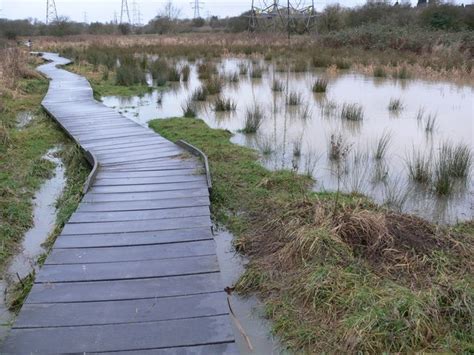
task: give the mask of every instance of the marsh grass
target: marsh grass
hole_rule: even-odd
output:
[[[195,104],[191,101],[193,100],[187,100],[182,106],[183,116],[187,118],[195,118],[197,115],[197,110]]]
[[[264,71],[263,67],[259,65],[254,65],[251,70],[250,74],[251,78],[256,79],[261,79],[263,75],[263,71]]]
[[[278,79],[275,78],[272,83],[272,91],[277,92],[283,92],[285,89],[285,87],[282,81]]]
[[[329,147],[328,151],[329,159],[335,161],[340,161],[345,159],[349,153],[352,145],[348,142],[342,133],[334,133],[330,135],[329,143]]]
[[[396,211],[401,212],[403,211],[403,209],[407,202],[411,192],[411,190],[403,181],[402,177],[398,177],[390,181],[386,181],[384,184],[384,205]]]
[[[237,106],[235,102],[231,99],[229,98],[225,98],[218,96],[220,97],[217,97],[214,103],[214,110],[217,112],[224,112],[235,111]]]
[[[213,75],[205,84],[205,88],[208,94],[211,95],[215,95],[221,93],[223,85],[221,77],[217,75]]]
[[[387,77],[387,74],[385,70],[382,66],[376,66],[373,70],[373,76],[379,78],[383,78]]]
[[[122,86],[146,85],[146,77],[145,73],[142,69],[137,66],[131,65],[122,65],[116,69],[116,84]]]
[[[249,64],[243,63],[239,63],[238,66],[239,70],[239,74],[242,75],[247,75],[249,70],[248,65]]]
[[[257,294],[265,304],[265,314],[272,319],[273,329],[292,350],[303,353],[349,353],[417,352],[422,351],[445,352],[468,352],[472,342],[472,285],[469,266],[473,256],[472,237],[474,230],[471,222],[451,228],[432,224],[414,216],[387,210],[358,195],[341,194],[338,208],[334,214],[334,193],[310,191],[315,183],[306,177],[287,170],[269,171],[262,167],[255,151],[230,143],[232,135],[229,131],[211,129],[201,120],[181,119],[153,120],[150,125],[164,137],[173,141],[184,139],[207,153],[213,173],[212,210],[213,217],[228,228],[235,235],[234,244],[237,250],[247,255],[249,259],[246,269],[236,285],[236,290],[246,295]]]
[[[235,72],[231,74],[225,76],[226,81],[230,83],[238,83],[240,80],[239,73]]]
[[[374,157],[376,160],[380,160],[384,159],[389,148],[391,141],[392,137],[391,133],[386,131],[379,137],[376,143],[374,151]]]
[[[327,100],[329,101],[324,101],[321,105],[321,115],[324,117],[328,118],[332,117],[336,117],[338,113],[338,105],[335,101]]]
[[[402,110],[404,108],[401,99],[397,98],[391,98],[388,106],[388,110],[392,112],[398,112]]]
[[[362,120],[364,115],[362,106],[359,105],[355,103],[350,104],[344,103],[342,107],[341,113],[341,117],[348,120],[353,121],[360,121]]]
[[[318,93],[322,93],[326,92],[328,83],[328,80],[324,78],[318,78],[313,85],[312,90],[313,92]]]
[[[199,64],[197,68],[198,74],[198,78],[201,80],[207,80],[218,73],[216,65],[213,63],[208,62],[204,62]]]
[[[299,60],[296,60],[292,67],[293,72],[298,73],[303,73],[307,71],[308,69],[308,63],[306,60],[302,59],[297,59]]]
[[[245,119],[245,123],[244,127],[241,131],[244,133],[251,134],[256,133],[262,123],[264,118],[264,114],[260,107],[256,105],[252,107],[247,109]]]
[[[407,167],[410,179],[418,183],[423,184],[427,184],[431,181],[432,175],[432,156],[424,154],[419,150],[413,150],[410,156],[407,157],[406,162]]]
[[[168,72],[168,81],[173,82],[179,82],[181,79],[181,73],[175,66],[171,66]]]
[[[287,97],[286,104],[290,106],[296,106],[301,105],[302,101],[302,97],[301,93],[297,92],[289,92]]]
[[[191,70],[190,66],[186,64],[181,69],[181,75],[183,82],[188,82],[189,80]]]
[[[258,148],[262,155],[267,156],[271,155],[273,152],[274,151],[272,141],[269,137],[260,137],[260,139],[258,141]]]
[[[394,71],[392,75],[394,78],[401,79],[409,79],[411,76],[411,74],[405,64]]]

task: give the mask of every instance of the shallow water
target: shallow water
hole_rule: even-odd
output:
[[[239,83],[226,83],[222,95],[233,99],[237,104],[237,111],[229,113],[218,113],[213,111],[212,104],[215,98],[209,97],[208,102],[198,104],[198,116],[204,119],[211,127],[228,129],[234,133],[233,142],[272,153],[262,155],[262,164],[271,169],[297,169],[300,173],[311,172],[316,179],[315,190],[336,191],[338,184],[343,191],[364,193],[380,203],[391,203],[395,208],[414,213],[433,221],[448,223],[474,218],[474,186],[472,175],[466,182],[457,184],[458,188],[449,197],[439,197],[431,191],[411,182],[406,167],[406,158],[416,149],[428,154],[436,154],[440,144],[448,140],[455,143],[462,142],[473,147],[473,134],[474,108],[472,99],[474,88],[450,83],[418,80],[398,80],[374,78],[350,72],[342,72],[331,75],[318,71],[304,73],[276,72],[274,65],[261,62],[266,67],[262,79],[252,79],[241,75]],[[192,73],[188,83],[172,83],[170,88],[164,92],[156,91],[141,97],[104,97],[103,102],[142,124],[152,119],[182,116],[181,106],[201,84],[197,77],[196,66],[191,63]],[[350,150],[343,167],[338,168],[328,157],[330,136],[342,134]],[[244,126],[246,109],[256,104],[265,111],[265,118],[257,134],[247,135],[237,132]],[[348,121],[339,117],[343,103],[357,103],[363,107],[364,117],[362,121]],[[385,133],[390,134],[391,141],[385,158],[379,161],[372,158],[376,142]],[[252,66],[252,62],[242,59],[225,59],[219,65],[220,74],[229,74],[237,72],[239,63]],[[330,80],[326,94],[314,94],[311,89],[316,78],[324,75]],[[296,92],[302,95],[302,105],[290,106],[285,103],[288,92]],[[271,91],[273,77],[281,80],[285,86],[285,91],[280,93]],[[397,112],[389,112],[388,107],[391,98],[401,100],[403,108]],[[426,131],[428,116],[436,117],[435,128],[430,132]],[[294,157],[293,149],[301,141],[301,157]],[[420,120],[417,116],[419,112],[424,112]]]
[[[253,350],[252,351],[244,338],[233,321],[234,330],[236,337],[236,343],[241,354],[278,354],[287,353],[282,350],[277,338],[273,337],[270,332],[271,328],[270,322],[263,318],[263,307],[256,297],[241,297],[234,293],[229,296],[231,306],[234,313],[249,340]],[[232,241],[233,237],[230,233],[223,231],[219,231],[215,236],[217,253],[223,282],[225,286],[233,286],[244,271],[246,260],[239,254],[235,253],[232,246]]]
[[[39,256],[45,252],[42,246],[54,228],[56,219],[57,211],[55,205],[56,200],[60,197],[66,183],[65,174],[65,169],[61,161],[56,155],[58,148],[50,150],[43,158],[55,163],[54,176],[45,182],[36,193],[34,199],[33,217],[34,221],[33,227],[27,231],[21,244],[19,253],[12,259],[7,267],[4,279],[0,281],[0,291],[2,295],[0,299],[0,344],[5,337],[9,329],[9,324],[13,319],[13,315],[6,307],[5,298],[8,287],[29,275],[34,270],[38,267],[36,262]]]

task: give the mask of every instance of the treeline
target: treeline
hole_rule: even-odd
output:
[[[395,28],[407,28],[452,31],[474,30],[474,5],[460,6],[449,4],[432,3],[421,7],[412,7],[408,5],[390,4],[386,2],[368,2],[366,5],[354,8],[346,8],[339,5],[328,6],[320,13],[316,14],[312,31],[323,34],[376,25],[391,26]],[[208,19],[179,19],[173,16],[161,15],[156,17],[143,26],[133,26],[128,24],[106,23],[95,22],[89,24],[70,21],[68,18],[62,17],[48,25],[38,21],[28,20],[12,20],[0,19],[0,37],[13,40],[19,37],[38,36],[63,36],[85,34],[99,35],[124,34],[158,34],[209,31],[241,32],[249,30],[249,21],[250,11],[239,16],[220,19],[214,16]],[[285,30],[286,28],[279,19],[275,17],[274,21]],[[293,32],[302,32],[301,28],[294,26]],[[273,31],[276,26],[269,26]],[[258,30],[265,31],[264,27]]]

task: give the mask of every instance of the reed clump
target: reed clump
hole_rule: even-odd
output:
[[[235,111],[237,106],[235,102],[232,99],[228,98],[224,98],[219,96],[215,101],[214,104],[214,110],[218,112],[224,112]]]
[[[364,115],[362,106],[358,104],[354,103],[350,104],[344,103],[341,112],[341,117],[348,120],[355,121],[360,121],[362,120]]]
[[[313,85],[312,90],[313,92],[318,93],[322,93],[326,92],[328,83],[328,80],[324,78],[318,78]]]
[[[259,128],[263,122],[264,116],[263,112],[259,106],[255,105],[252,107],[247,109],[245,119],[245,123],[244,127],[241,131],[248,134],[256,133]]]

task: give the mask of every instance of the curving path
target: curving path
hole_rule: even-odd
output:
[[[2,349],[2,353],[57,353],[116,352],[165,354],[186,353],[216,354],[237,352],[211,231],[208,188],[205,176],[196,172],[200,165],[195,159],[185,158],[182,149],[153,132],[122,116],[93,99],[92,90],[87,79],[56,67],[70,61],[50,52],[43,55],[49,62],[38,69],[51,79],[49,90],[42,105],[74,139],[100,163],[95,177],[78,208],[63,229],[44,265],[38,273],[33,287]]]

